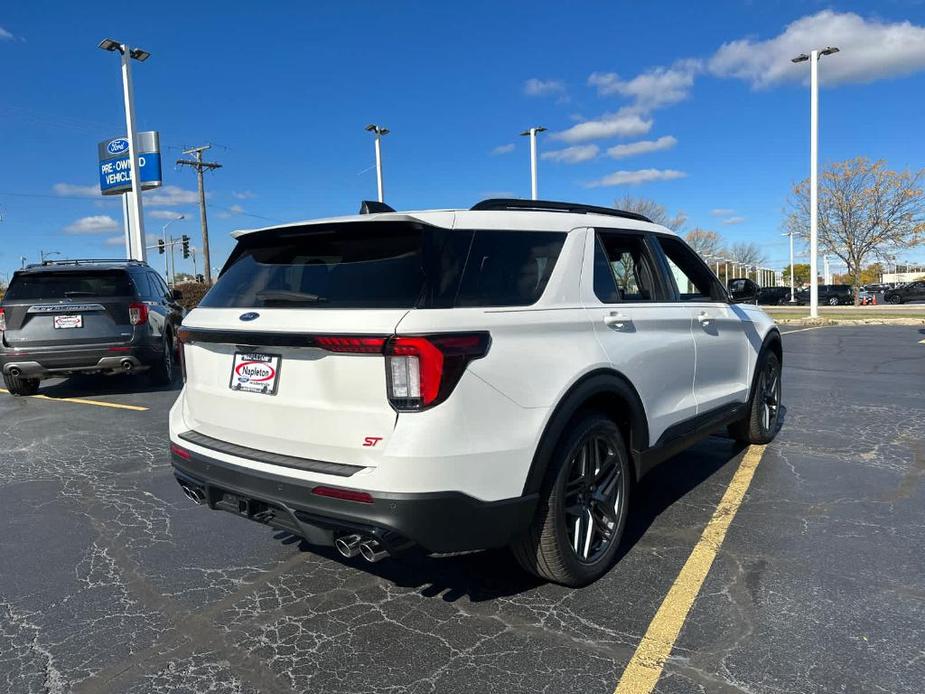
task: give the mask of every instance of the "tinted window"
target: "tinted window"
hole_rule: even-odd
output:
[[[14,276],[5,297],[6,300],[17,300],[58,299],[88,297],[103,298],[133,296],[135,291],[127,273],[119,270],[110,271],[83,271],[19,273]]]
[[[654,279],[655,275],[646,250],[645,242],[643,236],[606,232],[602,232],[597,235],[595,247],[594,278],[594,289],[596,295],[603,303],[653,301],[657,296]]]
[[[658,242],[665,254],[669,269],[677,287],[681,301],[721,301],[726,299],[719,283],[712,272],[699,257],[682,240],[672,237],[658,236]]]
[[[481,230],[475,231],[455,306],[519,306],[533,304],[540,298],[555,265],[565,239],[565,233]]]
[[[536,301],[546,286],[566,234],[535,232],[445,230],[423,225],[398,222],[369,222],[322,227],[298,227],[257,233],[242,237],[218,280],[200,305],[207,307],[227,307],[390,308],[527,305]]]

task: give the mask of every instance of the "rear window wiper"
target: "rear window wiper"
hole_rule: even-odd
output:
[[[319,303],[328,301],[327,297],[323,297],[316,294],[287,290],[263,290],[256,292],[256,298],[265,301],[299,302],[314,303]]]

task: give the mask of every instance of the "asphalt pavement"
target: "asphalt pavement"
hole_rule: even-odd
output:
[[[177,391],[141,388],[133,378],[77,379],[43,384],[43,398],[0,398],[0,692],[593,692],[634,691],[628,667],[657,614],[672,613],[675,589],[744,458],[761,459],[695,598],[654,687],[656,692],[922,692],[925,683],[925,331],[911,327],[864,326],[803,329],[784,336],[784,423],[779,437],[758,456],[722,437],[712,437],[658,468],[637,487],[620,560],[607,577],[582,590],[566,589],[525,576],[504,550],[440,559],[417,554],[372,565],[309,546],[298,538],[188,502],[172,478],[167,453],[166,414]]]

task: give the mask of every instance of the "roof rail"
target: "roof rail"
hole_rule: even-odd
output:
[[[392,207],[382,202],[365,200],[361,202],[359,214],[364,215],[378,213],[391,213],[396,211]]]
[[[575,203],[540,200],[531,200],[498,198],[480,201],[470,208],[473,211],[502,210],[544,211],[589,214],[599,214],[624,218],[647,222],[653,221],[642,214],[611,208]]]
[[[127,259],[121,258],[119,259],[72,259],[46,260],[37,264],[33,263],[28,265],[29,268],[36,267],[43,267],[63,265],[75,265],[99,263],[120,264],[133,264],[140,265],[147,264],[143,261],[132,259]]]

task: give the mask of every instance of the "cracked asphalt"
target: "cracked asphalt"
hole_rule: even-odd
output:
[[[663,465],[636,489],[621,559],[607,577],[582,590],[570,590],[530,579],[501,551],[438,559],[414,555],[373,565],[309,547],[296,537],[188,503],[172,478],[167,455],[166,413],[177,392],[141,388],[138,380],[122,379],[50,382],[40,391],[52,397],[80,397],[149,407],[142,412],[0,395],[0,691],[7,692],[531,692],[611,692],[731,479],[744,451],[725,438],[713,437]],[[658,682],[656,692],[922,692],[925,687],[925,348],[925,332],[916,327],[829,327],[785,335],[784,429],[768,448]]]

